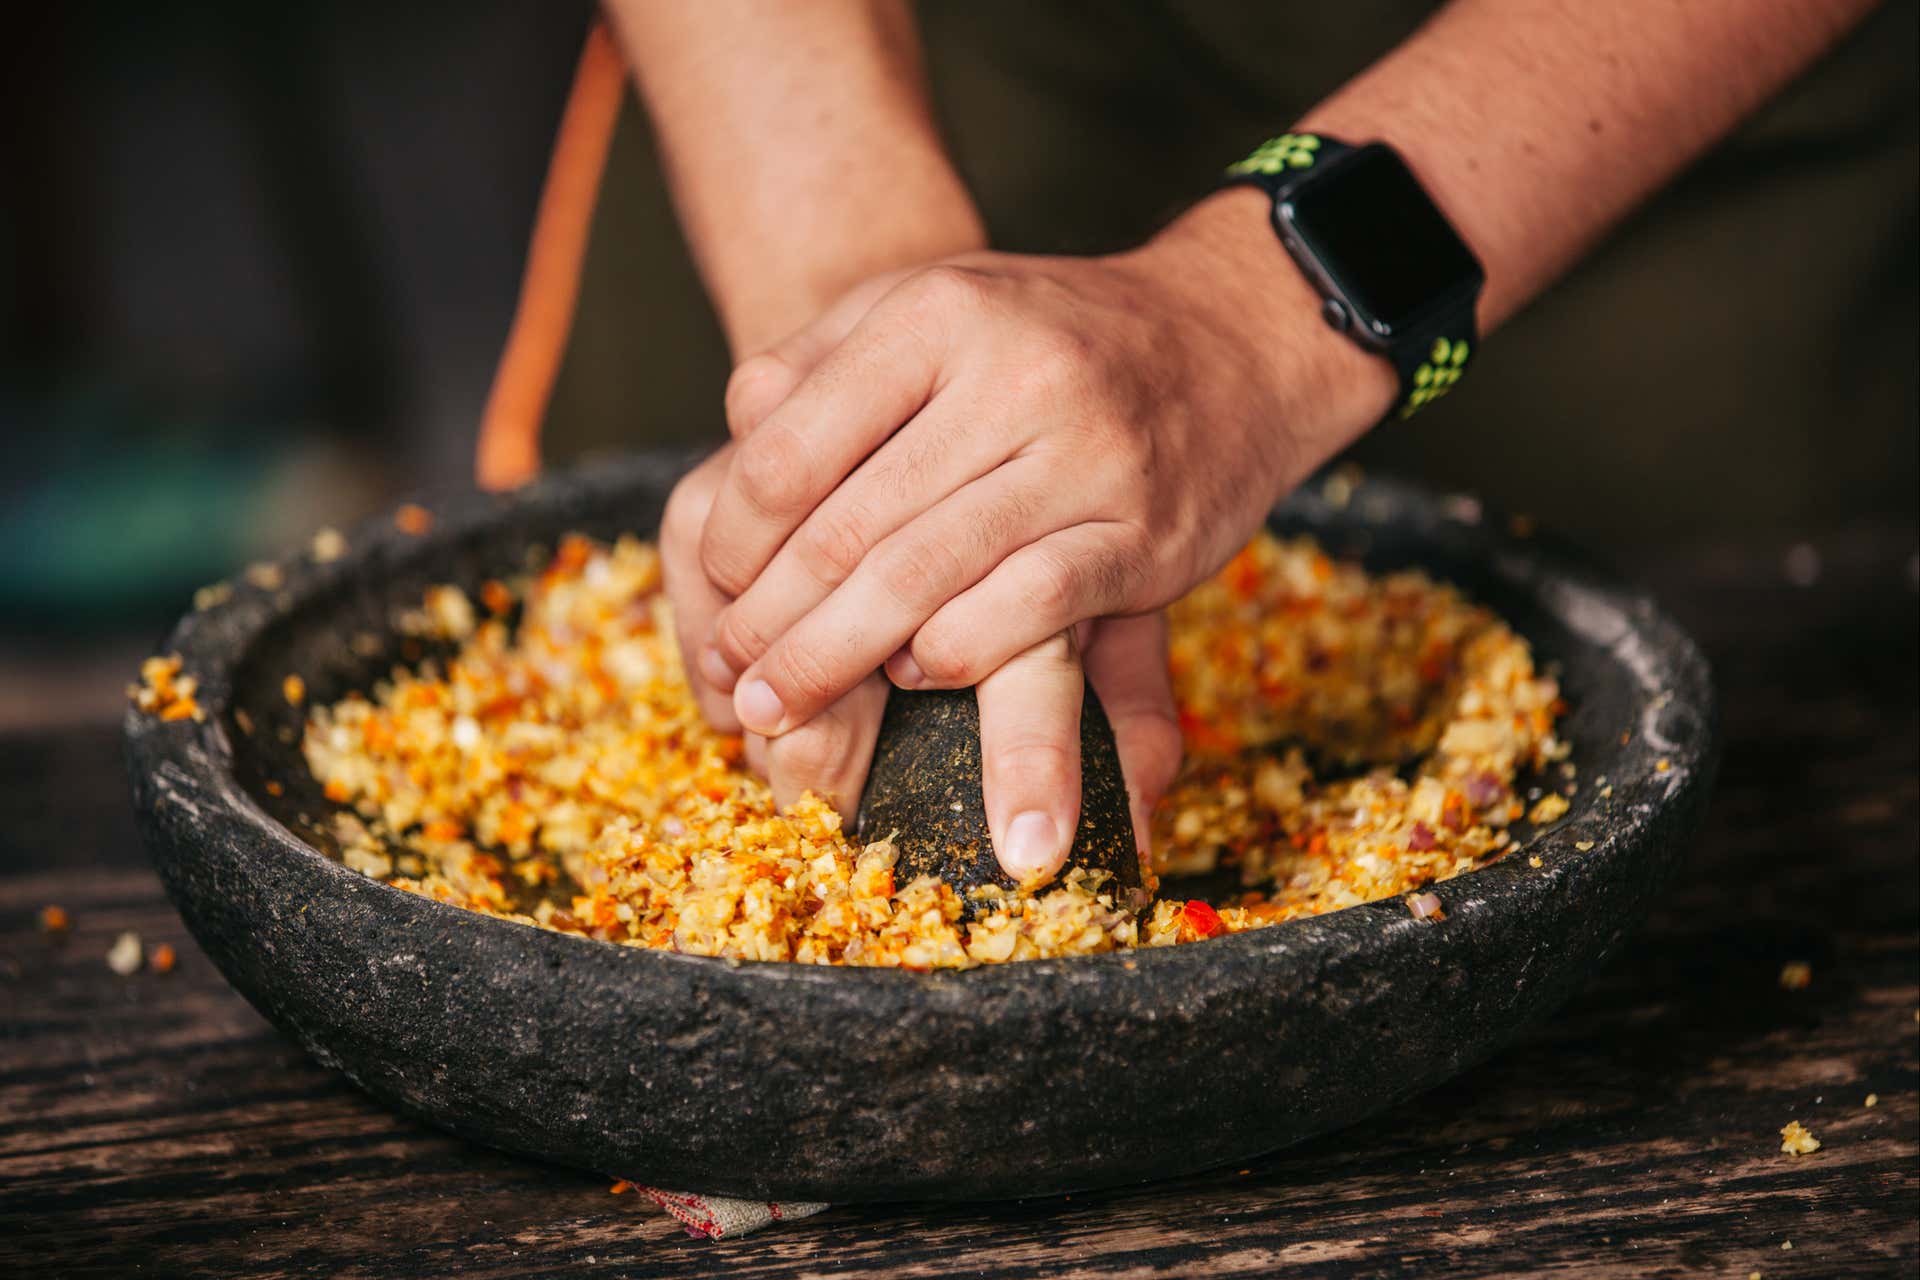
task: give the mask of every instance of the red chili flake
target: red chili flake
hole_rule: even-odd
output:
[[[70,918],[68,913],[61,905],[50,904],[41,908],[39,915],[39,926],[42,931],[48,933],[64,933],[70,926]]]
[[[1411,831],[1407,847],[1412,852],[1425,852],[1434,849],[1437,843],[1435,833],[1423,822],[1416,822]]]
[[[626,1193],[633,1189],[633,1185],[630,1181],[622,1179],[614,1182],[609,1189],[611,1194],[617,1195]]]
[[[153,948],[148,957],[148,967],[153,972],[163,974],[170,972],[175,968],[177,960],[176,952],[172,945],[167,943],[160,943]]]
[[[1211,938],[1228,932],[1228,927],[1211,905],[1199,900],[1188,900],[1179,913],[1182,925],[1201,938]]]

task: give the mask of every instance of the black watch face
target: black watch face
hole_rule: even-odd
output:
[[[1281,216],[1314,263],[1357,314],[1355,319],[1381,339],[1399,333],[1433,306],[1471,291],[1484,279],[1479,264],[1398,156],[1385,146],[1366,146],[1286,195]]]

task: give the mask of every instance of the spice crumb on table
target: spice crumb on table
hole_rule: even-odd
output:
[[[118,935],[105,957],[107,966],[118,976],[129,977],[140,969],[144,956],[144,949],[139,934],[132,931],[124,931]]]
[[[1790,1122],[1780,1130],[1782,1152],[1796,1157],[1811,1154],[1821,1148],[1821,1142],[1798,1120]]]

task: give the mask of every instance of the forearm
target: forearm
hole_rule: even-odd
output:
[[[1308,114],[1300,127],[1356,139],[1383,138],[1398,147],[1485,265],[1488,279],[1478,310],[1482,331],[1493,330],[1554,281],[1608,229],[1764,103],[1872,9],[1874,0],[1694,0],[1616,0],[1602,5],[1576,0],[1456,0],[1410,39]]]
[[[1762,6],[1742,0],[1612,0],[1455,0],[1413,36],[1308,113],[1295,126],[1354,142],[1384,140],[1399,150],[1487,270],[1477,316],[1483,334],[1497,328],[1546,288],[1617,222],[1760,106],[1872,8],[1872,0],[1781,0]],[[1383,361],[1369,361],[1310,317],[1314,301],[1274,241],[1259,195],[1242,189],[1211,196],[1165,233],[1169,239],[1194,241],[1247,278],[1235,300],[1251,324],[1267,327],[1274,350],[1304,344],[1311,357],[1287,355],[1286,376],[1314,385],[1318,407],[1299,424],[1309,453],[1324,459],[1380,417],[1396,393]]]
[[[736,357],[761,349],[802,325],[847,288],[866,277],[982,246],[985,232],[971,200],[950,163],[933,122],[916,31],[905,0],[703,0],[697,4],[610,0],[606,5],[650,113],[678,214]]]

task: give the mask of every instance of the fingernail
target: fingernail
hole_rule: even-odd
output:
[[[735,708],[744,726],[754,732],[770,735],[778,732],[787,712],[778,694],[766,681],[755,679],[742,685],[735,691]]]
[[[910,654],[903,651],[894,655],[887,665],[890,679],[898,687],[905,689],[919,688],[925,681],[924,673]]]
[[[706,646],[698,655],[697,664],[701,674],[711,687],[723,691],[731,691],[737,679],[737,674],[727,662],[716,646]]]
[[[1001,859],[1004,869],[1023,884],[1047,879],[1056,873],[1064,863],[1066,851],[1060,839],[1058,827],[1051,815],[1041,811],[1028,811],[1019,814],[1009,823]]]

